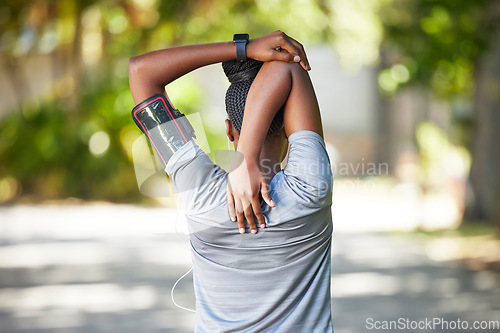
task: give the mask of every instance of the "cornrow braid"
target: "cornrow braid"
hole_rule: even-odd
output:
[[[242,62],[235,60],[227,61],[222,63],[223,70],[228,79],[231,84],[227,90],[225,98],[226,110],[229,118],[236,130],[240,133],[243,120],[246,99],[250,88],[258,72],[262,66],[263,62],[250,59]],[[267,136],[278,135],[283,128],[283,112],[282,107],[277,113],[272,122],[268,131]]]

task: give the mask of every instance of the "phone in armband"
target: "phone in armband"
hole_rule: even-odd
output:
[[[173,108],[165,96],[161,94],[156,94],[142,102],[133,108],[132,115],[135,123],[146,136],[158,155],[164,169],[172,155],[189,141],[196,137],[194,130],[187,118],[178,110]]]

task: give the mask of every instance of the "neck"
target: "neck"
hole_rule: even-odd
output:
[[[281,170],[281,166],[280,159],[275,158],[274,156],[270,156],[261,154],[260,160],[261,166],[261,170],[264,177],[270,182],[275,175]]]
[[[287,140],[273,140],[273,141],[265,143],[262,149],[260,156],[261,169],[263,176],[267,178],[269,183],[275,175],[281,170],[281,162],[286,152],[287,146]]]

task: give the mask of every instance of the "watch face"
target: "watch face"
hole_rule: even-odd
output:
[[[233,37],[233,41],[235,41],[248,42],[249,38],[249,35],[247,34],[235,34]]]

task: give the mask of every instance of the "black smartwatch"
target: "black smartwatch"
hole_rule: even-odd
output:
[[[249,41],[249,35],[245,33],[246,34],[234,34],[233,39],[233,41],[236,47],[236,59],[241,62],[245,61],[247,60],[246,53],[246,46]]]

